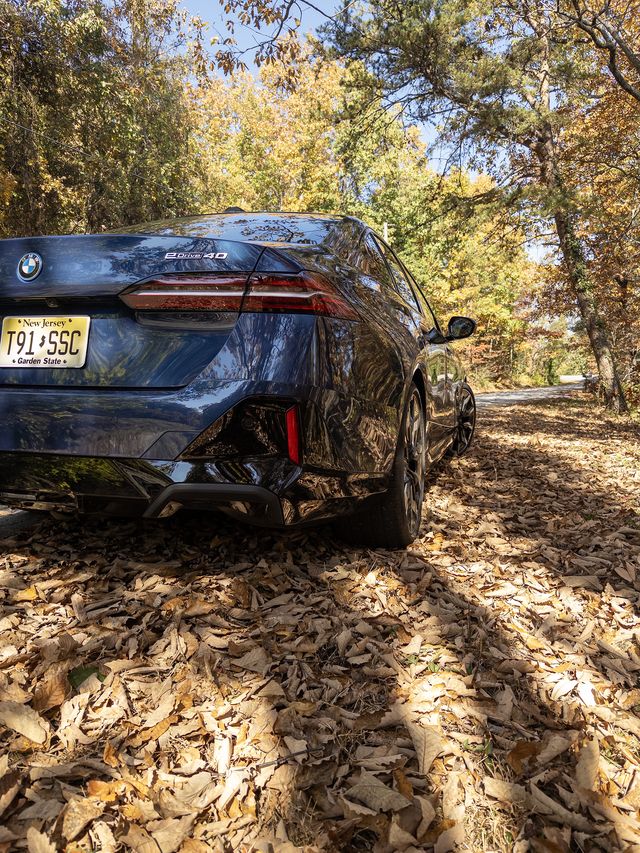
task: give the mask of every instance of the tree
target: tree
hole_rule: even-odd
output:
[[[218,77],[210,80],[194,93],[199,129],[199,159],[202,165],[203,184],[198,191],[203,209],[221,210],[232,204],[248,209],[338,211],[343,208],[342,169],[335,141],[334,123],[343,94],[341,86],[342,68],[336,64],[312,62],[309,56],[299,77],[295,92],[281,92],[275,70],[267,65],[261,70],[259,82],[247,73],[236,73],[226,81]]]
[[[580,211],[570,191],[560,156],[563,133],[563,116],[568,104],[579,98],[584,102],[593,71],[583,47],[571,39],[540,0],[511,0],[497,5],[489,0],[409,0],[400,5],[393,0],[371,0],[365,14],[352,8],[329,28],[339,55],[365,63],[370,71],[369,86],[425,122],[439,114],[447,117],[443,132],[459,149],[470,148],[477,162],[484,162],[502,179],[510,169],[509,184],[518,188],[519,203],[553,223],[570,289],[587,332],[597,362],[606,402],[620,412],[627,407],[604,317],[599,310],[581,231]]]
[[[505,0],[497,4],[488,0],[373,0],[358,4],[348,3],[325,27],[339,56],[365,65],[370,75],[360,83],[372,93],[372,103],[394,104],[421,121],[433,122],[435,117],[446,117],[441,133],[459,154],[470,153],[472,162],[488,166],[499,179],[505,179],[524,210],[537,212],[540,219],[552,222],[569,287],[586,330],[598,366],[605,401],[619,412],[627,408],[604,315],[598,305],[582,235],[581,212],[572,196],[560,156],[568,104],[588,103],[596,71],[589,50],[568,32],[566,23],[541,0]],[[230,0],[225,8],[271,23],[277,21],[281,32],[295,3],[278,0]],[[278,55],[277,34],[262,41],[257,54],[273,62]]]
[[[195,133],[185,95],[186,67],[184,58],[175,53],[175,42],[180,40],[177,3],[146,0],[113,3],[101,0],[0,0],[0,19],[3,23],[0,36],[0,235],[50,233],[99,229],[186,211],[190,204],[190,147]]]
[[[595,47],[606,54],[608,67],[614,79],[623,90],[640,103],[640,48],[637,43],[640,36],[640,5],[632,0],[606,0],[596,6],[582,0],[557,0],[557,11],[561,18],[573,24],[589,36]]]
[[[601,309],[606,315],[622,378],[628,395],[637,401],[640,391],[640,351],[638,344],[640,333],[640,243],[638,239],[640,216],[637,200],[640,195],[640,167],[637,154],[637,132],[640,115],[640,104],[633,99],[622,96],[616,86],[608,84],[588,111],[572,108],[561,148],[562,168],[572,195],[578,198],[581,212],[582,238],[589,260],[589,272]]]

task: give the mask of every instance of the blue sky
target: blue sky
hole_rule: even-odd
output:
[[[222,35],[226,35],[225,22],[228,16],[224,12],[221,3],[216,0],[182,0],[181,5],[193,15],[198,16],[211,24],[211,35],[213,36],[216,32]],[[235,34],[239,48],[243,50],[252,48],[260,38],[260,34],[241,24],[237,24]],[[322,14],[312,9],[304,7],[301,3],[303,9],[302,26],[302,33],[313,32],[325,19]],[[338,0],[314,0],[314,5],[328,14],[333,14],[339,5]],[[250,51],[244,58],[248,65],[252,66],[252,54]]]

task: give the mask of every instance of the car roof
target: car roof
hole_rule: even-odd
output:
[[[323,213],[303,212],[235,212],[215,213],[152,222],[121,229],[118,233],[136,233],[155,234],[168,236],[173,235],[197,238],[214,238],[274,245],[303,245],[316,246],[333,243],[337,233],[345,226],[357,224],[362,230],[367,226],[353,217]]]

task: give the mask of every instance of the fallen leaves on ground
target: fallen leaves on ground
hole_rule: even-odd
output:
[[[0,850],[128,850],[150,853],[217,851],[420,850],[612,851],[640,846],[640,625],[638,610],[640,594],[640,450],[635,429],[577,398],[559,403],[481,411],[477,444],[468,456],[441,469],[428,492],[421,540],[405,552],[363,551],[340,544],[325,530],[276,535],[234,525],[219,516],[183,516],[157,523],[46,520],[3,541],[0,578]]]

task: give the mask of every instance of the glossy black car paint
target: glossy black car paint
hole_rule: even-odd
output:
[[[436,463],[453,441],[464,374],[450,344],[443,337],[425,299],[412,281],[404,291],[392,285],[390,268],[377,252],[390,250],[357,219],[304,214],[220,214],[146,225],[115,235],[0,240],[0,316],[88,314],[92,319],[87,364],[80,370],[0,368],[0,501],[21,506],[162,515],[184,505],[221,509],[256,523],[280,526],[330,518],[358,508],[364,500],[387,489],[407,392],[413,378],[425,398],[429,464]],[[317,272],[335,284],[358,313],[357,321],[302,314],[256,313],[139,317],[118,298],[131,286],[159,274],[194,272],[294,272],[300,270]],[[291,461],[275,426],[280,413],[295,403],[299,408],[303,455],[301,466]],[[17,262],[27,251],[41,254],[45,268],[36,280],[26,283],[17,277]],[[183,259],[184,254],[219,255],[218,259]]]

